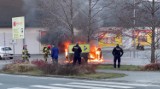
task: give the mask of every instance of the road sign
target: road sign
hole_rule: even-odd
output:
[[[25,21],[24,17],[15,17],[13,18],[12,19],[12,31],[13,39],[24,39],[24,33],[25,25]]]
[[[17,43],[16,40],[10,40],[10,44],[16,44]]]
[[[88,44],[80,44],[79,46],[81,47],[82,51],[82,53],[89,53],[90,51],[90,45]],[[72,49],[74,45],[75,46],[77,44],[72,44],[70,45],[69,46],[69,53],[73,53]]]

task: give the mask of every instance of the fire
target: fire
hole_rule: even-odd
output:
[[[90,48],[90,52],[88,54],[88,63],[100,63],[104,62],[104,60],[102,54],[101,48],[99,48],[95,46],[91,46]],[[65,59],[66,57],[65,63],[71,63],[74,61],[69,58],[69,54],[68,52],[69,44],[71,43],[67,42],[63,44],[65,44]]]
[[[90,50],[88,62],[91,63],[100,63],[104,61],[102,54],[102,52],[101,48],[99,48],[95,46],[91,46],[91,50]]]
[[[68,55],[68,49],[65,48],[65,57],[69,56]]]

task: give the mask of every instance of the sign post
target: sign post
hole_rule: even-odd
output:
[[[11,39],[10,44],[12,44],[13,48],[13,54],[15,54],[15,48],[16,40],[12,40]]]
[[[15,17],[13,18],[12,19],[12,29],[13,39],[24,39],[24,33],[25,25],[25,21],[24,17]]]
[[[13,40],[11,41],[19,39],[23,39],[23,45],[25,45],[25,19],[22,15],[22,17],[13,17],[12,20],[12,38]],[[12,45],[14,46],[14,42]]]

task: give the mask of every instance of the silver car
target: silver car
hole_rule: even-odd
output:
[[[13,49],[12,51],[11,47],[4,46],[0,46],[0,60],[5,59],[9,59],[7,58],[12,59],[13,59]]]

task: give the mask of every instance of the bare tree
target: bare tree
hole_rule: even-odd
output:
[[[156,57],[156,43],[157,45],[159,41],[158,34],[156,32],[156,27],[157,29],[160,25],[160,17],[159,19],[160,13],[160,3],[154,0],[128,0],[127,1],[122,0],[124,4],[122,4],[123,6],[124,7],[120,10],[126,14],[119,14],[117,17],[120,19],[121,23],[125,23],[120,25],[126,27],[128,26],[129,28],[134,27],[134,28],[137,27],[149,27],[152,32],[151,37],[152,42],[151,43],[151,63],[155,63]],[[133,12],[134,12],[136,16],[134,18],[134,16]],[[135,23],[134,24],[134,19],[137,22]],[[133,1],[136,1],[136,3],[133,3]],[[134,11],[134,10],[136,10],[136,14]],[[127,9],[124,8],[128,7],[127,8]]]
[[[57,32],[56,30],[58,30],[63,34],[68,35],[68,40],[71,40],[73,44],[75,38],[74,33],[74,28],[75,28],[74,24],[75,20],[75,16],[76,8],[78,8],[78,3],[77,5],[78,1],[76,0],[40,0],[36,2],[39,2],[39,8],[41,11],[45,16],[42,16],[45,18],[41,20],[43,25],[45,26],[43,27],[46,27],[51,30],[55,30]],[[59,30],[59,28],[63,29],[61,30]]]
[[[157,42],[155,38],[156,38],[156,28],[160,26],[160,19],[158,14],[160,13],[160,6],[159,2],[157,2],[154,0],[150,1],[152,2],[148,1],[146,1],[143,5],[145,6],[145,10],[143,10],[147,12],[145,13],[148,13],[148,16],[144,16],[145,18],[147,21],[147,23],[150,27],[152,31],[151,38],[152,38],[151,49],[151,63],[155,63],[156,57],[156,52],[155,54],[156,50],[156,44]],[[148,18],[145,17],[150,17]]]
[[[104,11],[106,8],[111,6],[114,1],[115,0],[86,0],[88,1],[84,3],[88,5],[85,6],[89,9],[81,10],[84,12],[82,12],[84,16],[86,16],[87,21],[86,21],[85,25],[82,25],[85,27],[81,28],[86,31],[85,33],[87,38],[87,42],[91,42],[90,41],[93,37],[94,34],[97,29],[103,25],[104,24],[102,24],[104,20],[102,20],[102,14],[107,12],[104,12]],[[85,23],[80,23],[83,24]]]

